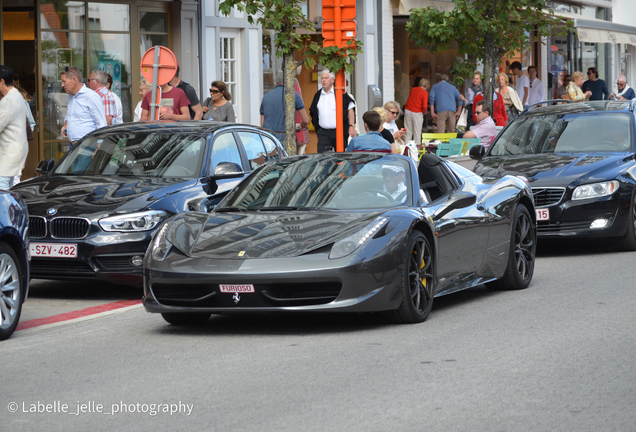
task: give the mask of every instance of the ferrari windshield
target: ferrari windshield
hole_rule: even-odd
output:
[[[132,176],[196,178],[200,176],[201,167],[205,154],[205,138],[181,133],[171,134],[164,132],[132,131],[108,134],[104,134],[88,137],[75,147],[71,151],[63,161],[54,171],[55,174],[77,175],[123,175]]]
[[[412,178],[410,166],[407,160],[399,157],[390,157],[357,153],[349,154],[341,153],[333,154],[322,156],[306,156],[286,159],[263,166],[250,176],[238,186],[216,207],[215,211],[263,211],[317,209],[376,209],[400,206],[412,202]]]
[[[522,116],[514,120],[504,131],[494,144],[490,155],[558,153],[599,152],[622,152],[631,150],[633,146],[633,138],[631,130],[629,114],[621,113],[594,112],[581,114],[559,114]]]

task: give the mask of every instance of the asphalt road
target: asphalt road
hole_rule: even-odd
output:
[[[233,317],[214,317],[202,328],[181,328],[172,326],[139,308],[50,328],[23,330],[0,344],[1,383],[0,400],[0,431],[172,430],[255,431],[629,431],[636,430],[636,342],[635,254],[615,252],[605,242],[578,242],[561,245],[542,243],[532,286],[523,291],[491,292],[482,287],[436,299],[430,318],[423,325],[390,325],[376,315],[332,315]],[[45,284],[38,291],[49,292]]]

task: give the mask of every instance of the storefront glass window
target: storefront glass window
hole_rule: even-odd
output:
[[[237,84],[236,64],[237,60],[235,47],[236,43],[236,38],[232,37],[220,37],[220,54],[222,81],[226,84],[231,95],[236,96]]]
[[[89,26],[90,30],[112,31],[130,31],[130,24],[129,19],[130,15],[129,10],[129,5],[120,4],[88,3],[89,13]]]
[[[48,29],[79,30],[84,29],[85,7],[85,3],[76,1],[61,2],[50,0],[42,0],[40,4],[41,18],[41,28],[44,30]]]
[[[168,20],[167,14],[162,12],[146,11],[139,11],[140,21],[140,52],[142,55],[149,49],[157,45],[169,47]]]
[[[61,72],[68,66],[78,67],[84,77],[86,76],[85,65],[86,53],[84,33],[64,32],[41,32],[42,62],[43,116],[40,125],[44,134],[44,140],[51,140],[62,139],[60,130],[64,122],[67,106],[67,95],[61,87]],[[49,153],[45,152],[44,157],[58,159],[57,155],[54,150],[60,150],[49,148]]]

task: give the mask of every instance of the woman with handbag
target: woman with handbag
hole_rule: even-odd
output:
[[[517,117],[519,113],[523,111],[523,107],[520,99],[515,89],[508,86],[509,82],[508,76],[504,73],[500,73],[498,78],[499,86],[496,90],[503,98],[508,121],[510,121]]]
[[[227,122],[235,122],[236,120],[232,105],[230,102],[232,98],[225,83],[221,81],[215,81],[211,83],[210,93],[210,97],[205,99],[202,106],[203,116],[203,120],[207,120]]]

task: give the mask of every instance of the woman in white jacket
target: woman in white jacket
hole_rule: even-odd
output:
[[[504,73],[500,73],[498,79],[499,87],[495,90],[500,93],[504,100],[506,114],[508,118],[508,122],[517,117],[523,110],[523,106],[519,97],[515,89],[508,86],[509,82],[508,76]]]

